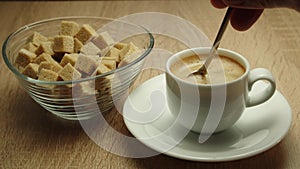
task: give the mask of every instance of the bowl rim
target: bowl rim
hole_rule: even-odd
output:
[[[3,43],[2,48],[2,56],[7,67],[18,77],[20,77],[24,80],[32,83],[50,85],[61,85],[72,84],[93,80],[105,77],[112,74],[128,69],[132,66],[144,59],[152,50],[154,46],[154,38],[151,32],[147,29],[145,27],[121,20],[112,18],[96,16],[67,16],[65,17],[58,17],[46,19],[30,23],[21,27],[12,33],[7,37]],[[29,29],[32,27],[53,21],[63,20],[66,19],[100,19],[110,21],[115,21],[120,22],[137,27],[138,27],[145,31],[145,32],[149,37],[149,44],[147,48],[139,57],[128,64],[107,72],[100,75],[91,76],[83,78],[77,80],[59,81],[43,81],[31,78],[27,76],[22,74],[9,60],[7,56],[6,49],[7,51],[7,46],[12,38],[13,37],[17,35],[21,32]]]

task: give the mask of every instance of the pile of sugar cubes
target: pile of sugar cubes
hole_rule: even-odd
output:
[[[131,62],[139,56],[140,50],[135,44],[131,42],[127,43],[115,42],[108,32],[105,31],[100,33],[96,32],[90,24],[85,24],[79,25],[78,23],[71,21],[62,21],[60,27],[59,34],[53,37],[47,37],[38,32],[33,32],[31,36],[27,38],[27,42],[25,45],[19,52],[15,61],[15,65],[21,73],[31,78],[43,81],[69,81],[102,74],[108,72]]]

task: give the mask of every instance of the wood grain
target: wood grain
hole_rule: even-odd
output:
[[[185,161],[162,155],[145,158],[127,158],[115,155],[101,148],[90,139],[83,130],[78,122],[63,120],[49,113],[32,100],[19,85],[16,79],[0,58],[0,75],[1,79],[0,86],[0,168],[105,168],[109,169],[128,168],[150,169],[155,168],[173,168],[240,169],[295,169],[300,168],[300,127],[299,123],[300,119],[300,90],[299,86],[300,80],[300,14],[294,11],[286,9],[268,9],[251,29],[245,32],[238,32],[230,28],[226,31],[221,46],[239,52],[249,60],[252,68],[259,67],[266,67],[273,72],[277,82],[277,88],[286,98],[289,102],[293,112],[293,123],[286,137],[277,145],[268,151],[247,159],[223,163],[205,163]],[[142,1],[46,1],[16,2],[0,2],[1,29],[0,34],[0,39],[3,43],[5,38],[16,29],[32,22],[53,17],[86,15],[91,16],[101,16],[115,18],[141,12],[162,12],[178,16],[189,21],[202,30],[209,39],[213,39],[225,11],[213,8],[209,1],[189,0],[181,0],[159,1],[144,0]],[[122,117],[115,109],[106,118],[110,125],[123,134],[131,136],[123,122]],[[145,69],[133,85],[133,89],[146,80],[164,72],[162,69]],[[157,37],[157,47],[168,48],[174,52],[180,50],[182,46],[178,44],[169,43],[162,37]],[[162,68],[164,62],[154,56],[147,64]],[[106,133],[107,137],[105,140],[113,142],[118,140],[109,137],[109,133]]]

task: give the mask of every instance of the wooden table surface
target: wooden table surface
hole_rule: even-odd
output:
[[[263,67],[270,69],[276,78],[277,90],[283,94],[290,104],[293,115],[292,126],[284,139],[278,144],[267,151],[252,157],[231,162],[209,163],[187,161],[167,156],[162,154],[146,158],[127,158],[116,155],[105,150],[99,146],[88,137],[78,122],[63,120],[46,111],[30,98],[0,58],[0,94],[0,168],[128,168],[173,168],[240,169],[295,169],[300,168],[300,127],[299,123],[300,117],[300,87],[300,14],[292,10],[284,9],[266,10],[255,26],[245,32],[238,32],[229,27],[224,36],[221,46],[238,52],[248,59],[252,68]],[[160,1],[152,0],[132,1],[78,1],[4,2],[0,1],[0,40],[2,44],[8,35],[21,26],[40,20],[54,17],[79,15],[98,16],[117,18],[136,13],[145,12],[160,12],[174,15],[189,21],[204,32],[210,40],[213,40],[225,11],[213,8],[208,0],[180,0]],[[125,126],[121,115],[112,110],[112,115],[107,118],[113,127],[128,135],[131,135]],[[134,85],[134,88],[144,81],[164,72],[147,70],[142,72]],[[180,46],[165,42],[163,38],[157,41],[156,48],[160,45],[172,52],[180,51]],[[158,61],[151,64],[162,64]]]

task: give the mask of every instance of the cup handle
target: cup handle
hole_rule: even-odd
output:
[[[246,107],[249,107],[257,105],[262,103],[266,101],[273,96],[274,93],[276,89],[276,86],[275,81],[272,74],[269,70],[262,68],[257,68],[250,71],[248,78],[248,94],[246,103]],[[260,80],[265,80],[269,82],[268,86],[262,91],[256,94],[252,94],[251,91],[254,84]]]

